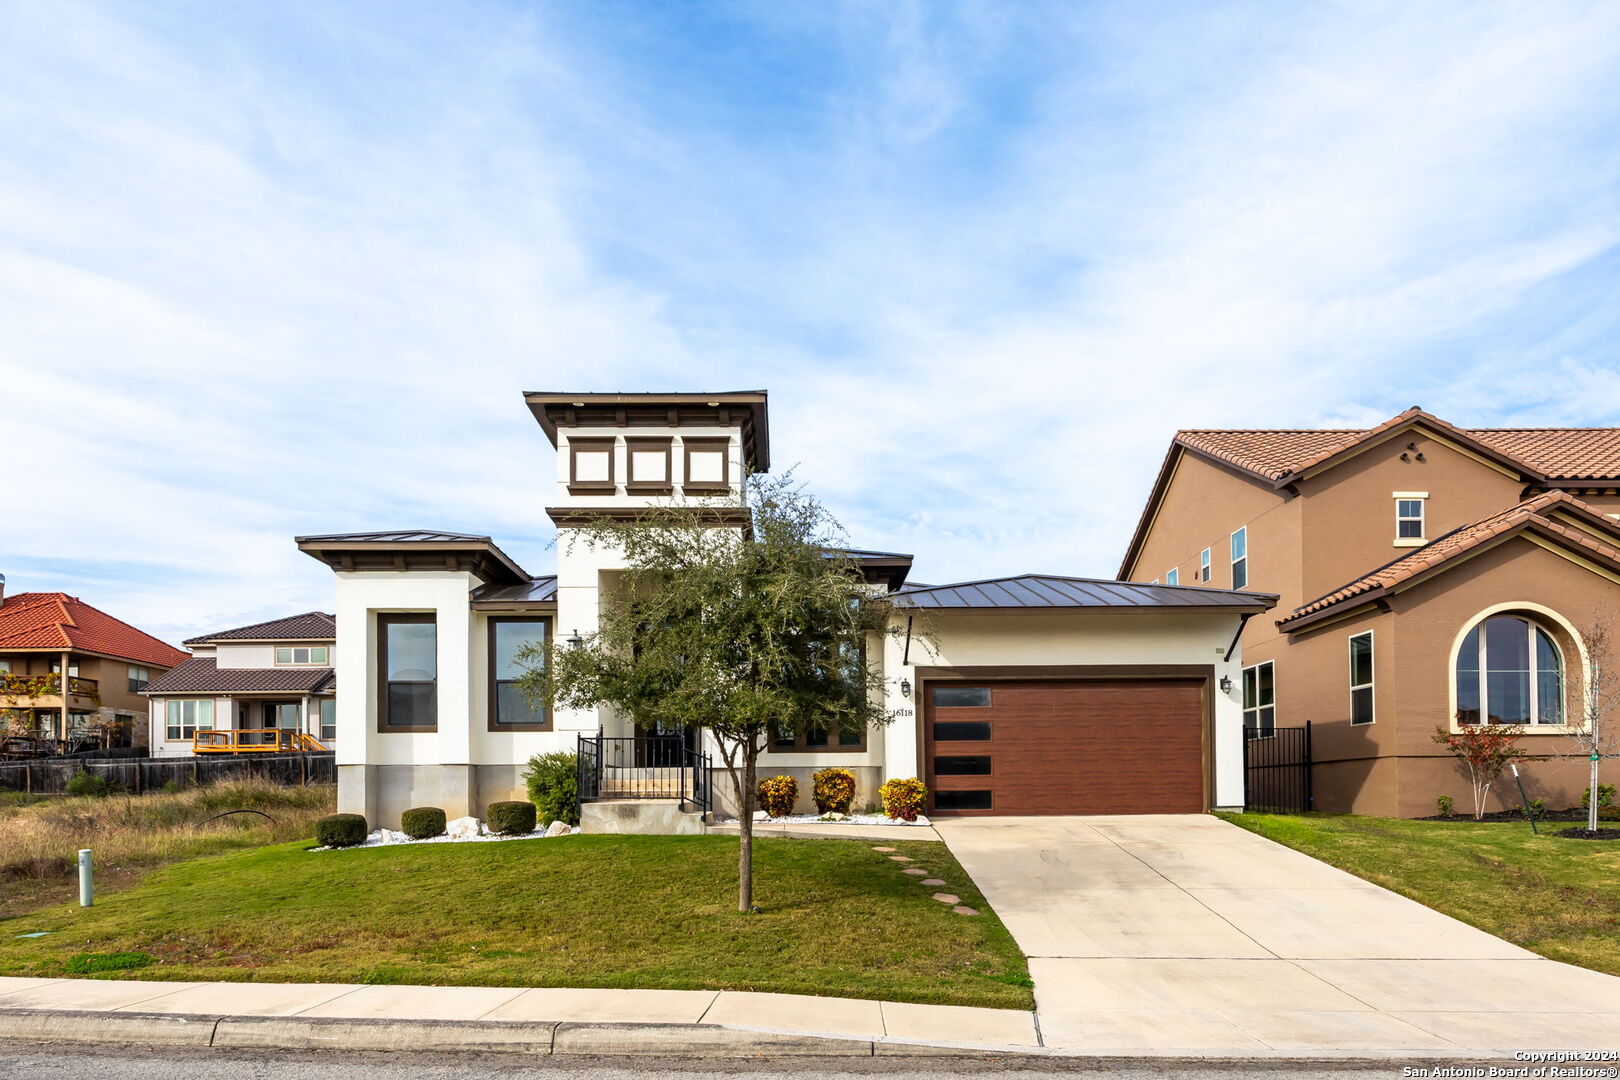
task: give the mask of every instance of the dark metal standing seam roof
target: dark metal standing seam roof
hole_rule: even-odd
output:
[[[555,603],[557,596],[557,579],[554,575],[535,578],[524,584],[510,585],[484,585],[472,591],[470,598],[474,605],[486,604]]]
[[[343,542],[377,542],[381,543],[404,542],[493,542],[491,537],[471,534],[424,530],[346,533],[302,536],[296,538],[297,542],[316,541]]]
[[[1151,585],[1111,580],[1039,575],[1019,576],[905,590],[894,595],[893,602],[899,607],[946,609],[1075,609],[1079,608],[1210,609],[1265,611],[1276,604],[1276,594],[1182,586]]]

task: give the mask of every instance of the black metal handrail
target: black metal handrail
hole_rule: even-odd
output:
[[[689,806],[704,814],[713,809],[711,755],[690,748],[681,735],[659,736],[607,737],[599,732],[594,736],[578,736],[577,781],[579,803],[621,799],[678,801],[684,811]]]

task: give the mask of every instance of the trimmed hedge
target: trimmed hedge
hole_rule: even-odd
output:
[[[578,755],[573,752],[559,751],[531,757],[524,776],[530,800],[539,810],[539,821],[547,823],[560,820],[572,826],[579,825],[578,786]]]
[[[848,814],[855,794],[856,780],[852,770],[840,767],[827,767],[813,774],[813,796],[818,812],[823,814],[832,813]]]
[[[765,778],[759,782],[758,793],[758,800],[761,807],[770,817],[783,817],[791,814],[796,803],[798,794],[798,784],[794,777],[785,774]]]
[[[535,831],[537,816],[537,808],[533,803],[525,801],[503,801],[489,804],[486,823],[490,831],[499,835],[520,835]]]
[[[422,840],[444,835],[446,831],[447,818],[444,810],[437,807],[417,807],[405,811],[401,817],[401,830],[413,840]]]
[[[323,847],[336,848],[356,846],[364,843],[369,833],[369,829],[365,818],[361,815],[341,813],[328,816],[316,821],[316,842]]]
[[[885,782],[878,790],[885,814],[892,819],[914,822],[926,805],[927,787],[917,778],[894,778]]]

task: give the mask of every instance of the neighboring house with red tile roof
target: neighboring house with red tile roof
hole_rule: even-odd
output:
[[[1414,407],[1368,430],[1187,430],[1174,438],[1119,570],[1120,579],[1258,589],[1281,595],[1274,615],[1252,619],[1243,632],[1244,677],[1239,687],[1248,724],[1260,732],[1312,723],[1315,802],[1317,809],[1412,816],[1433,814],[1441,793],[1464,803],[1464,781],[1450,756],[1432,742],[1435,731],[1483,721],[1521,725],[1537,754],[1561,755],[1576,750],[1568,728],[1579,721],[1587,656],[1585,628],[1604,611],[1620,616],[1620,428],[1463,429]],[[1555,808],[1578,804],[1588,776],[1586,762],[1557,758],[1524,769],[1529,794]]]
[[[275,742],[278,729],[306,733],[330,748],[336,735],[335,616],[316,610],[187,639],[194,655],[145,687],[145,694],[152,702],[150,743],[154,757],[191,755],[196,731],[238,731],[238,742]]]
[[[0,576],[0,730],[31,733],[58,740],[93,737],[106,745],[146,745],[148,703],[140,692],[148,682],[186,660],[189,654],[72,596],[57,592],[29,592],[5,595],[4,578]],[[65,668],[68,681],[65,689],[60,678]]]

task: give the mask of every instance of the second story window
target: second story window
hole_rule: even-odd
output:
[[[683,487],[687,493],[723,493],[730,489],[729,462],[730,439],[710,437],[688,437],[683,439],[684,460],[683,465]]]
[[[277,647],[275,651],[275,662],[278,666],[293,665],[291,666],[308,665],[325,666],[329,661],[329,650],[325,647]]]
[[[1203,549],[1200,554],[1198,577],[1199,583],[1208,583],[1211,579],[1211,549]]]
[[[1230,543],[1230,554],[1233,589],[1245,589],[1248,583],[1246,526],[1231,534]]]
[[[615,490],[614,449],[615,440],[611,437],[599,438],[573,438],[569,440],[570,464],[569,492],[574,493],[611,493]]]
[[[436,657],[436,623],[433,614],[385,614],[378,616],[379,643],[378,656],[380,674],[379,729],[383,731],[433,731],[437,730]]]
[[[1167,585],[1174,586],[1179,584],[1179,568],[1172,568],[1165,573],[1165,582]]]
[[[127,686],[130,693],[140,692],[151,680],[151,673],[148,667],[129,665],[127,673],[128,681]]]
[[[672,489],[672,472],[671,468],[672,440],[668,437],[627,437],[625,441],[628,470],[626,491],[647,494],[668,494]]]
[[[1395,498],[1396,516],[1396,544],[1421,543],[1426,536],[1425,507],[1425,495],[1421,493],[1404,493],[1397,493]]]

